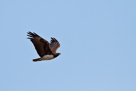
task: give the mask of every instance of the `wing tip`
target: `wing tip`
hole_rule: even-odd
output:
[[[57,38],[51,37],[51,42],[59,42],[55,39]]]
[[[27,36],[30,36],[26,39],[33,39],[35,37],[41,37],[39,35],[34,32],[32,32],[28,31],[27,34]]]

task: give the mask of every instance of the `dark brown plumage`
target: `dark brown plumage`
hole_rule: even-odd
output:
[[[28,35],[26,36],[30,36],[27,38],[30,39],[34,46],[37,52],[41,58],[35,59],[33,61],[50,60],[50,57],[49,59],[46,57],[44,56],[48,55],[46,56],[50,55],[48,56],[53,55],[53,58],[52,59],[60,55],[60,53],[56,53],[57,50],[60,46],[59,42],[54,38],[51,38],[51,42],[50,43],[46,40],[41,37],[37,34],[33,32],[32,34],[32,32],[28,32]]]

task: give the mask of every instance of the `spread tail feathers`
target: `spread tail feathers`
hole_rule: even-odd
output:
[[[36,58],[38,59],[33,59],[34,62],[41,61],[41,58]]]

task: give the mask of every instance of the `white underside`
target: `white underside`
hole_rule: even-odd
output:
[[[54,55],[46,55],[41,58],[39,59],[42,60],[50,60],[54,58]]]

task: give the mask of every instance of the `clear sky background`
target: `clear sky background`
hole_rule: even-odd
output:
[[[1,0],[0,3],[0,69],[0,91],[136,91],[136,0]],[[39,57],[36,52],[32,43],[28,40],[26,35],[28,31],[35,32],[44,38],[50,41],[50,37],[54,37],[60,42],[61,46],[58,50],[61,54],[60,56],[52,60],[48,61],[37,62],[33,62],[32,59]]]

